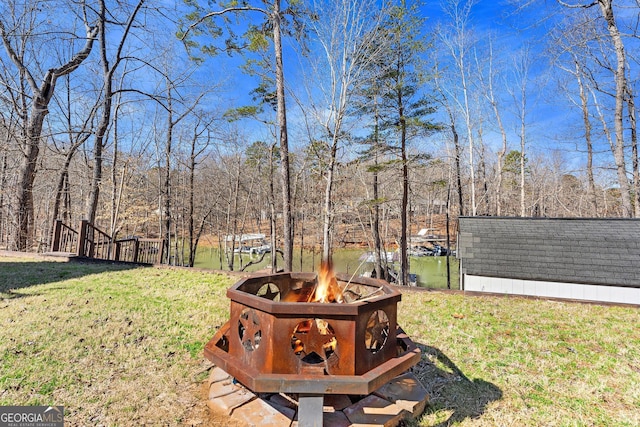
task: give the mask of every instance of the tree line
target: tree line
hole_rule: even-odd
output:
[[[375,255],[378,277],[383,277],[386,249],[399,247],[404,284],[408,282],[409,236],[422,228],[442,227],[444,217],[467,215],[613,217],[640,217],[640,196],[635,97],[637,81],[638,13],[638,2],[605,0],[545,3],[519,1],[504,8],[510,13],[545,18],[534,39],[523,36],[516,42],[479,28],[476,15],[482,3],[469,0],[442,0],[437,12],[418,2],[359,0],[259,0],[217,5],[193,0],[160,5],[142,0],[97,0],[9,1],[0,5],[0,105],[0,245],[12,250],[48,250],[56,218],[71,224],[85,218],[116,238],[137,234],[162,236],[169,244],[166,262],[193,265],[198,244],[204,235],[225,247],[227,237],[247,232],[265,232],[282,255],[282,263],[271,267],[292,270],[294,245],[319,247],[326,261],[337,244],[365,242]],[[555,109],[566,113],[565,127],[555,132],[555,147],[540,143],[541,93],[552,96]],[[240,89],[229,90],[229,75],[244,74]],[[224,261],[233,269],[232,254]]]

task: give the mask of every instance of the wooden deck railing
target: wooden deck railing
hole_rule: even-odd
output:
[[[164,247],[164,239],[153,239],[133,237],[133,238],[122,239],[115,242],[115,253],[114,260],[148,264],[161,263]]]
[[[93,225],[86,220],[82,220],[81,223],[80,233],[78,249],[78,255],[93,258],[107,260],[111,260],[111,250],[112,238],[106,233]]]
[[[137,262],[138,242],[138,238],[134,237],[122,239],[116,241],[115,244],[114,258],[121,261],[130,262]]]
[[[78,241],[78,232],[63,223],[62,220],[56,220],[54,230],[54,235],[52,245],[52,251],[57,252],[77,253]]]
[[[159,239],[139,238],[138,241],[137,262],[146,264],[161,263],[164,249],[164,239]]]
[[[52,248],[52,252],[66,252],[89,258],[147,264],[161,263],[164,249],[164,240],[134,237],[114,241],[109,235],[86,220],[82,220],[79,232],[64,224],[61,220],[56,220]]]

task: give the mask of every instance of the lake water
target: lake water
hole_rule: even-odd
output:
[[[418,286],[432,288],[447,288],[447,257],[430,257],[410,257],[410,272],[418,275]],[[372,264],[362,264],[359,259],[365,251],[360,249],[336,249],[333,255],[334,271],[343,273],[352,274],[357,270],[356,274],[361,274],[368,269],[373,269]],[[195,267],[222,270],[228,270],[226,262],[220,263],[220,251],[216,248],[203,248],[198,250],[195,262]],[[294,251],[293,270],[309,272],[317,271],[321,258],[321,252],[303,251],[302,258],[299,250]],[[458,260],[454,257],[450,257],[451,289],[458,289]],[[243,254],[242,256],[235,255],[234,270],[238,270],[253,260],[258,260],[259,256]],[[251,266],[245,271],[256,271],[270,266],[270,254],[267,254],[261,263]],[[282,265],[282,260],[279,255],[279,265]]]

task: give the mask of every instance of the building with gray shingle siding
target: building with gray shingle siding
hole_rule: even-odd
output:
[[[474,291],[635,304],[640,304],[640,219],[516,218],[492,217],[461,217],[459,221],[458,254],[460,261],[460,285],[463,290]]]

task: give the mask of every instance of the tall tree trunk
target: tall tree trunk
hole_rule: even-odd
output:
[[[475,147],[474,143],[473,130],[471,122],[471,116],[466,78],[466,73],[464,67],[464,58],[460,57],[460,69],[464,103],[464,116],[467,133],[469,151],[469,155],[468,159],[469,163],[470,181],[470,193],[471,215],[476,217],[477,213],[475,182],[475,166],[474,153]]]
[[[486,95],[491,106],[500,132],[502,144],[500,149],[497,154],[497,176],[495,190],[496,195],[495,206],[495,211],[497,216],[501,216],[502,212],[502,184],[504,177],[504,160],[507,150],[507,135],[498,106],[498,102],[495,98],[495,94],[493,82],[493,45],[490,39],[489,48],[489,67],[488,90]]]
[[[187,216],[188,220],[187,227],[188,235],[189,253],[188,266],[193,268],[197,247],[194,245],[195,241],[194,231],[195,233],[194,225],[195,183],[195,165],[194,144],[192,144],[190,156],[188,186],[189,190],[188,199],[188,207]]]
[[[165,161],[164,170],[163,193],[163,208],[164,222],[163,226],[165,234],[164,238],[168,248],[171,248],[171,227],[172,223],[171,200],[172,195],[171,170],[171,160],[174,122],[173,119],[173,111],[170,85],[167,82],[167,91],[168,95],[167,100],[167,130],[165,142]],[[167,254],[166,263],[170,264],[171,260],[169,255],[171,251],[169,250]]]
[[[271,145],[269,152],[269,197],[270,219],[270,234],[271,256],[271,272],[273,273],[277,272],[277,254],[276,237],[277,229],[275,201],[274,178],[274,170],[273,157],[275,145]]]
[[[103,98],[101,114],[95,137],[94,148],[94,166],[90,192],[87,205],[87,214],[86,218],[90,223],[94,224],[96,218],[102,178],[103,160],[103,152],[108,134],[108,129],[111,122],[113,95],[113,76],[122,59],[121,54],[126,40],[133,25],[136,16],[143,4],[145,0],[139,0],[135,8],[128,18],[124,31],[117,47],[113,64],[110,64],[108,57],[108,38],[106,32],[106,26],[108,21],[106,4],[104,0],[100,0],[99,7],[99,19],[98,26],[100,30],[100,62],[102,67],[103,79]]]
[[[408,242],[407,231],[409,226],[408,221],[408,208],[409,186],[408,168],[407,145],[407,121],[405,115],[405,103],[402,90],[397,90],[397,100],[400,134],[401,165],[402,175],[402,190],[401,213],[400,255],[400,285],[405,286],[409,286],[409,271]]]
[[[527,216],[526,207],[526,131],[527,105],[527,89],[528,83],[530,62],[529,55],[529,47],[525,46],[521,53],[515,62],[515,74],[519,84],[519,94],[513,91],[512,95],[517,105],[517,115],[520,120],[520,157],[519,161],[520,175],[520,216],[523,217]]]
[[[187,219],[187,226],[189,253],[188,266],[193,268],[199,239],[204,227],[206,219],[210,214],[213,208],[210,208],[209,212],[203,216],[197,234],[195,230],[195,170],[197,163],[197,157],[199,154],[196,150],[196,146],[198,139],[204,131],[198,132],[198,124],[194,129],[194,133],[191,140],[190,149],[188,169],[189,173],[188,180],[188,196]]]
[[[630,126],[630,133],[632,153],[633,184],[634,202],[634,215],[636,218],[640,217],[640,177],[638,151],[637,131],[636,110],[633,92],[629,86],[627,88],[627,97],[628,111]]]
[[[409,272],[408,241],[408,229],[409,225],[408,218],[409,177],[406,138],[406,120],[404,117],[404,113],[401,108],[400,114],[401,140],[402,178],[402,195],[401,218],[400,256],[401,268],[401,280],[400,285],[409,286]]]
[[[124,184],[126,164],[123,168],[122,175],[122,179],[119,187],[118,188],[117,175],[117,167],[119,159],[119,146],[118,141],[119,137],[118,132],[118,106],[115,106],[115,112],[114,129],[113,133],[114,137],[113,152],[113,160],[111,170],[111,191],[110,222],[109,233],[115,241],[116,238],[118,214],[120,197],[122,194],[122,188]]]
[[[504,176],[504,159],[506,154],[507,148],[507,143],[506,134],[500,120],[499,125],[501,129],[502,137],[502,145],[498,153],[497,169],[496,192],[496,215],[501,217],[502,213],[502,184]]]
[[[326,263],[331,262],[332,244],[332,232],[333,218],[332,193],[336,163],[337,147],[337,135],[333,135],[330,151],[330,156],[325,178],[326,179],[323,210],[323,246],[322,261]]]
[[[49,222],[50,228],[48,235],[51,243],[53,240],[53,234],[55,230],[55,224],[57,219],[59,219],[61,204],[66,203],[70,196],[68,191],[69,185],[69,168],[72,160],[79,147],[89,138],[89,133],[86,133],[82,136],[74,136],[72,117],[68,114],[66,124],[68,131],[68,135],[70,146],[65,156],[65,160],[60,171],[54,197],[54,202]],[[71,90],[67,90],[66,95],[66,106],[71,112]],[[95,108],[85,122],[84,130],[88,123],[94,115]],[[67,82],[69,82],[69,78],[67,75]],[[66,222],[66,217],[62,219]]]
[[[281,19],[280,0],[274,0],[273,5],[273,10],[271,18],[273,26],[274,45],[276,65],[277,118],[280,148],[280,162],[282,179],[283,227],[284,249],[283,247],[284,259],[284,272],[292,271],[293,261],[293,237],[291,203],[291,191],[289,157],[285,95],[284,72],[282,52],[281,27]],[[271,251],[275,251],[274,247]]]
[[[91,224],[95,224],[95,221],[99,198],[100,187],[102,178],[102,155],[111,116],[111,109],[113,92],[112,87],[112,73],[107,55],[107,46],[106,23],[107,22],[105,1],[100,1],[99,19],[100,35],[100,59],[103,75],[103,100],[100,120],[96,132],[94,144],[94,158],[93,173],[87,207],[87,213],[86,218]]]
[[[230,271],[234,271],[234,253],[236,240],[236,236],[238,232],[238,214],[239,194],[241,181],[240,166],[240,159],[238,156],[238,163],[234,180],[233,199],[229,205],[229,209],[227,213],[227,227],[231,226],[231,232],[226,234],[232,236],[231,241],[231,248],[227,256],[227,264]],[[239,246],[242,246],[242,241],[240,239]]]
[[[5,206],[5,193],[7,178],[7,152],[3,150],[0,162],[0,187],[4,190],[0,190],[0,244],[6,243],[8,235],[7,230],[7,222],[5,213],[4,209],[1,208]]]
[[[456,184],[458,196],[458,212],[459,216],[464,216],[464,204],[462,180],[461,161],[462,154],[459,139],[459,134],[458,134],[455,122],[455,117],[450,109],[447,105],[447,111],[449,116],[450,122],[450,127],[452,134],[453,138],[454,152],[454,157],[456,172]]]
[[[612,0],[598,0],[599,4],[615,49],[616,57],[615,83],[616,87],[615,102],[614,124],[615,134],[615,144],[614,155],[621,195],[622,208],[624,217],[633,217],[633,212],[631,202],[629,181],[627,176],[626,165],[624,154],[624,137],[623,112],[625,99],[625,95],[627,91],[626,74],[625,68],[626,64],[626,56],[623,41],[615,20],[612,5]]]
[[[597,200],[595,186],[595,181],[593,173],[593,156],[592,129],[588,106],[588,99],[585,90],[578,61],[576,59],[575,64],[575,73],[579,90],[579,95],[581,102],[581,107],[585,132],[585,141],[587,148],[587,163],[586,167],[588,186],[588,195],[592,211],[592,216],[598,217]]]
[[[382,247],[380,233],[380,213],[378,172],[379,160],[379,126],[378,128],[379,118],[377,107],[376,107],[374,135],[375,140],[374,157],[373,184],[373,208],[372,235],[374,243],[375,270],[377,278],[387,280],[386,261],[386,251],[384,257],[385,265],[383,269]]]
[[[526,141],[525,124],[525,119],[524,104],[521,116],[520,131],[520,143],[521,147],[520,160],[520,217],[526,217],[525,192],[525,158]]]
[[[65,162],[59,176],[56,188],[53,208],[50,220],[51,228],[49,234],[51,241],[53,241],[53,237],[55,222],[58,218],[63,196],[65,196],[64,192],[67,187],[68,179],[68,172],[69,166],[73,156],[72,152],[68,152],[65,159]]]
[[[18,225],[17,232],[16,245],[15,249],[21,251],[30,250],[33,242],[33,225],[34,217],[33,194],[33,185],[35,180],[36,170],[36,165],[38,160],[39,154],[40,135],[42,130],[42,123],[46,113],[32,113],[37,115],[36,120],[30,120],[27,129],[27,145],[20,163],[19,191],[17,197],[17,219]]]
[[[482,124],[479,125],[478,132],[478,136],[479,156],[480,154],[479,163],[479,170],[482,187],[481,204],[483,205],[484,209],[483,215],[490,215],[489,191],[487,179],[487,171],[485,157],[485,148],[483,140],[483,133]]]

